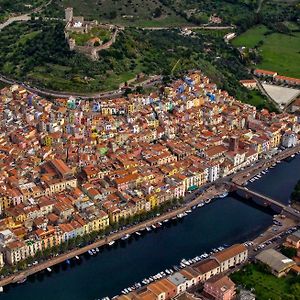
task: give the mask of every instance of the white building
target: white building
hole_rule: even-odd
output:
[[[286,132],[285,132],[282,137],[282,145],[287,148],[293,147],[297,144],[298,140],[297,136],[294,132],[290,131]]]

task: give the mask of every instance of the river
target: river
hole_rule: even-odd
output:
[[[141,237],[135,236],[126,241],[119,242],[111,247],[105,246],[97,256],[82,256],[80,263],[74,259],[69,267],[66,263],[53,267],[51,274],[46,271],[30,277],[24,284],[5,287],[5,292],[0,295],[0,299],[53,300],[90,300],[119,294],[122,289],[157,273],[178,263],[183,258],[191,258],[226,243],[231,244],[245,241],[256,236],[272,224],[272,214],[268,211],[251,206],[230,196],[222,199],[217,199],[211,203],[195,210],[182,220],[168,223],[162,228],[145,233]],[[248,187],[260,191],[281,201],[286,202],[294,185],[300,177],[299,173],[300,167],[300,155],[289,162],[283,162],[279,164],[260,179],[252,183]]]

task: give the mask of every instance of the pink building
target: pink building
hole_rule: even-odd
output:
[[[204,285],[204,293],[207,294],[216,300],[229,300],[234,299],[235,295],[235,284],[231,281],[229,277],[225,276],[215,276],[206,281]]]

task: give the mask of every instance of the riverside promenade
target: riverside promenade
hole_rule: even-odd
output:
[[[203,194],[197,197],[197,191],[193,194],[188,194],[186,198],[187,202],[179,208],[168,212],[154,218],[130,227],[110,235],[106,238],[99,240],[92,244],[78,249],[75,249],[40,263],[23,271],[21,271],[0,280],[0,286],[4,286],[16,282],[47,268],[65,261],[66,260],[82,254],[94,248],[103,246],[114,240],[117,240],[127,234],[131,234],[146,227],[163,221],[163,220],[172,218],[179,214],[184,212],[188,209],[208,199],[216,197],[226,190],[226,183],[232,179],[232,181],[237,180],[244,181],[258,173],[263,169],[274,164],[274,162],[287,158],[300,150],[300,145],[297,145],[296,147],[282,151],[282,152],[271,159],[265,159],[258,162],[253,166],[248,167],[244,170],[227,178],[222,178],[215,182],[211,183]]]
[[[103,246],[107,244],[112,241],[121,239],[124,235],[133,233],[146,227],[163,221],[174,217],[181,213],[183,213],[188,209],[195,205],[204,201],[207,199],[212,198],[217,196],[225,190],[217,189],[212,185],[205,193],[179,208],[158,216],[150,220],[145,221],[110,235],[106,238],[104,238],[84,247],[77,249],[72,250],[31,267],[26,270],[16,273],[5,278],[0,281],[0,285],[1,287],[9,284],[14,283],[27,277],[43,270],[54,265],[64,262],[65,260],[73,258],[77,255],[81,255],[89,250],[94,248]]]

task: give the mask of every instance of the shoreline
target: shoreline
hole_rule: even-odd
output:
[[[107,245],[109,242],[120,239],[127,234],[131,234],[135,232],[167,219],[171,219],[179,214],[184,212],[192,207],[209,199],[214,198],[228,190],[224,187],[224,182],[230,178],[230,177],[220,178],[224,180],[223,185],[221,182],[221,187],[217,188],[217,184],[213,183],[199,196],[180,207],[149,220],[140,223],[110,235],[91,244],[78,249],[75,249],[40,263],[25,270],[16,273],[0,280],[0,287],[13,283],[15,283],[43,270],[54,265],[64,262],[66,260],[83,254],[89,250]],[[267,168],[267,165],[271,165],[275,162],[287,158],[300,150],[300,145],[297,145],[296,147],[284,150],[275,157],[268,160],[263,160],[257,163],[256,165],[248,167],[244,170],[232,175],[232,181],[235,182],[235,177],[243,175],[245,172],[253,177],[263,168]],[[195,194],[186,195],[187,199]],[[241,177],[245,182],[245,175]],[[264,231],[266,232],[271,228],[269,227]],[[279,232],[275,233],[279,235]]]

